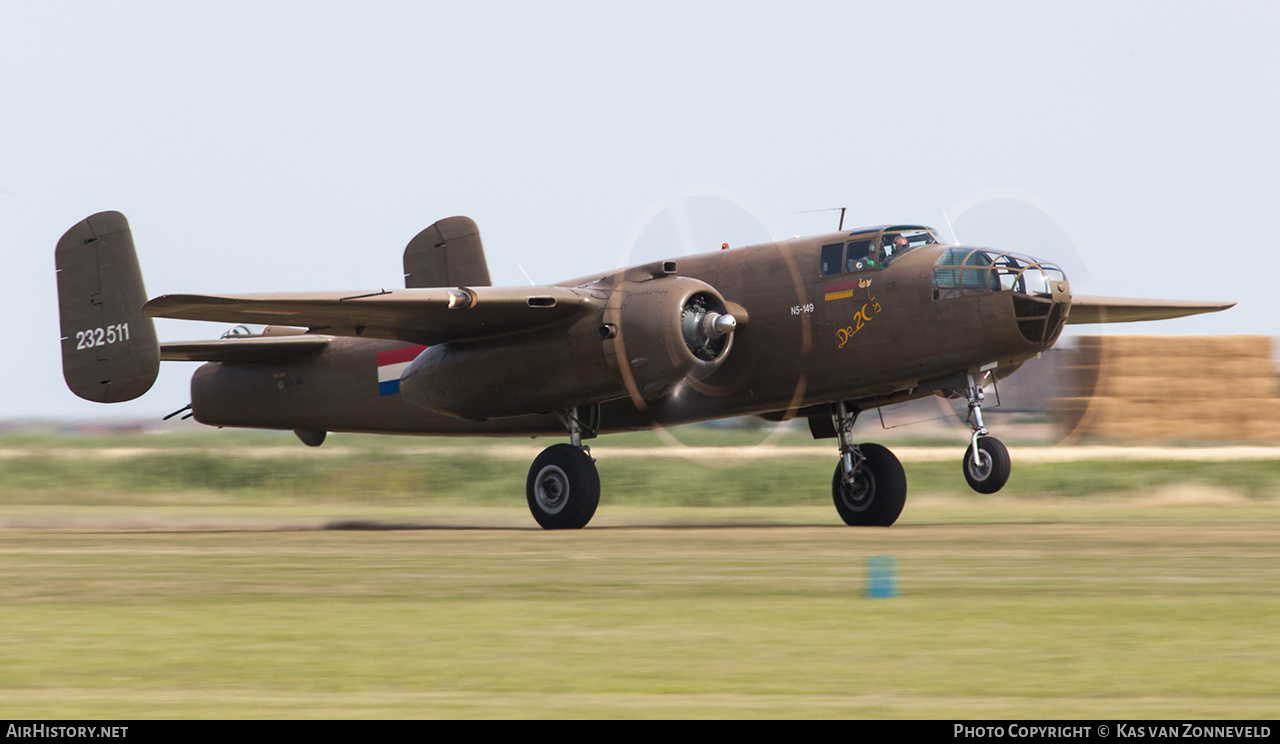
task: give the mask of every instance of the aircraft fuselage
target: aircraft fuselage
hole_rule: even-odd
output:
[[[574,323],[523,334],[517,344],[504,337],[431,347],[433,355],[464,358],[449,386],[467,418],[415,406],[387,371],[398,371],[427,348],[390,340],[337,337],[321,352],[284,361],[255,364],[205,363],[192,378],[192,407],[198,422],[221,426],[410,434],[563,436],[565,426],[553,411],[577,394],[582,405],[599,403],[601,433],[751,414],[791,417],[842,400],[855,410],[930,394],[970,372],[992,370],[999,376],[1054,344],[1071,299],[1065,285],[1054,289],[1051,302],[1061,307],[1048,328],[1030,336],[1020,326],[1014,291],[939,292],[934,267],[948,247],[934,244],[909,250],[877,270],[821,273],[822,248],[858,235],[857,231],[714,252],[658,263],[664,275],[694,278],[718,290],[742,318],[722,365],[700,379],[690,375],[656,395],[637,397],[616,368],[635,359],[619,359],[618,339],[604,339],[596,331],[609,323],[614,292],[641,292],[648,284],[634,281],[634,268],[559,284],[583,296],[591,308]]]

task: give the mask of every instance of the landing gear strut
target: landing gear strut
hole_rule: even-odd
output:
[[[971,426],[971,443],[964,457],[963,468],[966,480],[973,490],[980,493],[989,494],[999,491],[1007,482],[1011,472],[1011,461],[1006,447],[1000,440],[990,436],[983,422],[981,408],[985,393],[981,385],[975,381],[972,374],[968,374],[965,394],[970,412],[968,420]]]
[[[848,526],[890,526],[895,522],[904,507],[907,488],[905,473],[899,461],[890,450],[878,444],[866,443],[856,446],[852,441],[852,430],[858,411],[850,413],[843,402],[838,402],[833,413],[833,422],[839,439],[841,456],[833,477],[832,489],[835,508]]]
[[[559,415],[570,433],[571,444],[560,443],[547,448],[534,461],[529,471],[526,487],[528,505],[535,520],[545,529],[580,529],[590,521],[599,503],[600,483],[594,459],[590,455],[589,448],[582,444],[584,427],[588,437],[594,437],[598,426],[598,408],[593,408],[587,421],[580,420],[577,407]]]

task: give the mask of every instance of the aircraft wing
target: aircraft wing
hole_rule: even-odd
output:
[[[141,310],[146,316],[234,323],[270,324],[309,328],[311,333],[391,339],[429,345],[455,340],[490,337],[536,329],[573,316],[587,308],[588,297],[565,287],[537,286],[521,288],[480,287],[463,289],[429,288],[357,292],[283,293],[243,295],[165,295],[148,301]]]
[[[1203,313],[1223,311],[1234,306],[1235,302],[1214,302],[1098,297],[1072,295],[1071,309],[1066,322],[1072,324],[1131,322],[1168,319]]]
[[[160,357],[162,361],[204,361],[234,363],[249,363],[279,361],[323,350],[331,344],[331,337],[312,335],[229,338],[224,339],[175,342],[160,343]]]

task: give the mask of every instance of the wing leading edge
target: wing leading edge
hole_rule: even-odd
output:
[[[141,310],[146,316],[219,322],[282,325],[309,328],[312,333],[391,339],[427,345],[459,340],[483,338],[534,330],[575,316],[587,307],[590,297],[564,287],[545,286],[518,288],[481,287],[460,289],[431,288],[365,292],[284,293],[245,295],[165,295],[148,301]]]
[[[1078,296],[1071,297],[1071,310],[1066,322],[1070,324],[1087,324],[1149,321],[1175,318],[1204,313],[1223,311],[1234,306],[1235,302],[1213,302]]]

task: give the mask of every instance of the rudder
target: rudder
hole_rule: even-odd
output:
[[[63,371],[68,387],[80,398],[97,402],[111,403],[132,400],[149,391],[158,373],[160,354],[153,321],[139,312],[147,299],[128,221],[120,212],[102,212],[88,217],[67,231],[57,243],[56,251]]]

